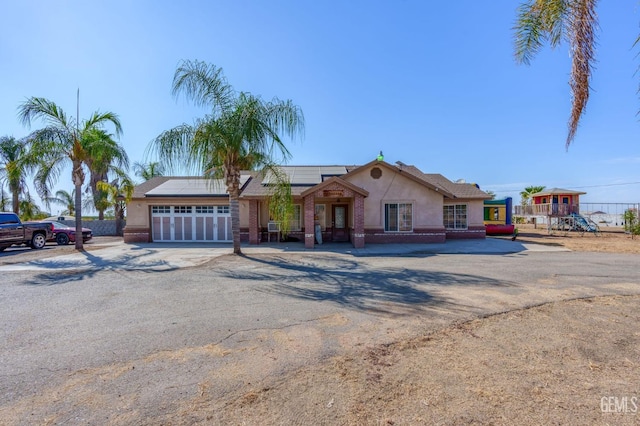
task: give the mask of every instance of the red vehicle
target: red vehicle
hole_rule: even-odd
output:
[[[75,228],[56,221],[48,221],[46,222],[52,224],[53,228],[53,237],[46,241],[55,241],[59,245],[66,245],[71,242],[75,242]],[[83,242],[86,242],[92,239],[92,229],[82,227],[82,232]]]

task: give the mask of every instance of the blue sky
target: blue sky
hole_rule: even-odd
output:
[[[517,65],[513,58],[513,27],[518,0],[427,2],[421,0],[326,2],[296,1],[65,1],[36,0],[27,2],[3,1],[3,30],[0,41],[0,135],[25,136],[30,132],[17,119],[17,106],[30,96],[46,97],[76,116],[76,90],[80,89],[80,118],[86,118],[95,110],[118,113],[125,132],[120,139],[132,162],[150,160],[143,155],[150,140],[165,130],[203,115],[208,111],[192,107],[184,98],[174,99],[170,92],[174,70],[182,59],[197,59],[219,65],[234,88],[263,96],[292,100],[303,109],[306,121],[305,139],[287,142],[294,157],[288,164],[361,164],[372,161],[382,149],[386,161],[413,164],[428,173],[441,173],[452,180],[463,179],[519,202],[519,191],[530,185],[585,190],[584,202],[640,202],[639,98],[636,93],[640,77],[634,74],[640,63],[639,49],[632,46],[638,34],[638,2],[600,2],[599,12],[601,28],[590,102],[572,147],[564,149],[570,105],[568,78],[570,63],[567,47],[542,51],[530,67]],[[57,189],[72,189],[69,173],[62,174]]]

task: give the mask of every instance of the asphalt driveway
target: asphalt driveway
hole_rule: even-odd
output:
[[[229,255],[230,246],[214,247],[116,244],[105,249],[0,266],[0,418],[11,419],[8,424],[53,423],[107,423],[116,416],[130,415],[132,419],[159,419],[204,393],[222,403],[248,386],[276,381],[282,374],[361,347],[398,340],[464,320],[551,301],[610,294],[640,294],[640,268],[635,255],[549,251],[503,240],[492,248],[461,254],[463,246],[434,247],[358,252],[345,247],[306,251],[298,247],[266,246],[240,257]]]

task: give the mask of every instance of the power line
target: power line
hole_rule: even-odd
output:
[[[595,185],[581,186],[572,186],[570,187],[576,189],[593,188],[605,187],[618,186],[631,185],[640,184],[640,180],[639,182],[630,182],[622,183],[604,184]],[[522,188],[518,188],[516,189],[509,189],[495,190],[492,192],[509,192],[522,191]],[[490,187],[490,185],[487,186]]]

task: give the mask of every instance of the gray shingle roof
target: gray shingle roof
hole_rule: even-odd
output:
[[[585,192],[571,190],[560,188],[552,188],[550,189],[546,189],[540,192],[533,194],[530,195],[530,197],[538,196],[553,195],[584,195],[587,193]]]
[[[452,182],[441,174],[433,173],[424,173],[414,166],[401,163],[399,165],[400,169],[419,177],[437,187],[441,188],[450,193],[456,198],[465,199],[488,199],[492,198],[488,194],[481,190],[474,184]]]
[[[169,177],[164,176],[153,178],[135,187],[133,198],[143,198],[147,196],[185,196],[226,195],[226,188],[219,182],[215,190],[205,184],[206,180],[201,177]],[[424,173],[414,166],[399,162],[395,165],[382,162],[385,166],[410,175],[426,186],[440,191],[445,197],[465,199],[491,199],[489,195],[479,189],[473,184],[452,182],[441,174]],[[290,177],[292,184],[291,190],[294,197],[299,197],[304,191],[319,184],[332,176],[344,176],[364,166],[346,165],[315,166],[282,166],[283,171]],[[241,198],[259,198],[269,195],[269,187],[264,183],[269,181],[269,174],[264,175],[255,171],[242,171],[244,188],[241,193]]]

